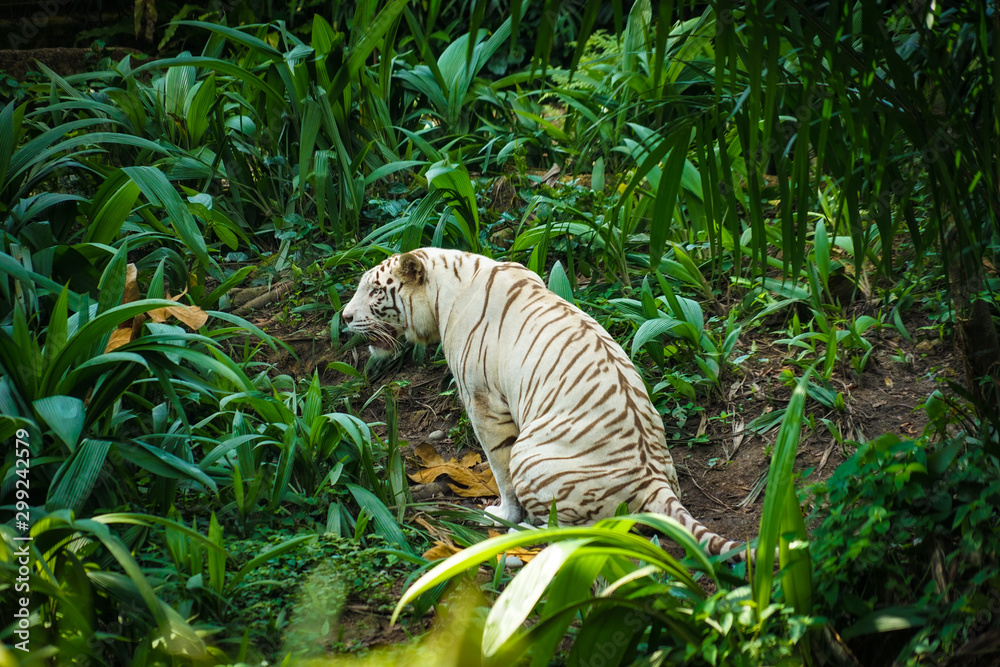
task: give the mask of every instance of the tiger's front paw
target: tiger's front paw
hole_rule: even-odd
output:
[[[501,502],[499,505],[494,505],[484,508],[484,512],[488,515],[497,519],[512,523],[519,523],[523,517],[523,511],[520,506],[512,504],[506,504]],[[495,525],[501,525],[500,522],[495,522]]]

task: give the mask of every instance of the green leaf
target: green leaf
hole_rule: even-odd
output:
[[[674,212],[681,189],[681,178],[685,164],[687,149],[690,139],[690,128],[686,125],[676,132],[666,162],[654,202],[652,220],[650,230],[650,265],[657,266],[664,251],[668,232],[672,227]]]
[[[111,445],[110,441],[85,439],[59,468],[53,478],[46,500],[46,509],[50,511],[66,508],[79,514],[92,492],[105,461],[106,455]]]
[[[0,273],[6,274],[28,285],[34,284],[43,288],[51,294],[60,294],[65,287],[48,277],[27,269],[11,256],[5,252],[0,252]],[[80,295],[71,291],[68,297],[68,306],[76,311],[80,311],[83,300]]]
[[[498,654],[503,644],[517,632],[558,572],[577,551],[592,540],[583,538],[556,543],[547,547],[527,564],[510,583],[494,604],[487,617],[483,635],[483,654],[488,657]],[[593,582],[580,582],[581,586],[589,586]]]
[[[913,605],[909,606],[893,607],[875,611],[864,617],[842,632],[842,638],[846,641],[859,636],[920,627],[926,624],[928,619],[935,614],[935,609],[930,607]]]
[[[237,510],[241,517],[247,516],[247,506],[242,476],[239,465],[235,465],[232,470],[232,485],[234,498]]]
[[[311,44],[318,56],[323,56],[329,54],[333,48],[339,44],[343,38],[343,34],[335,32],[330,24],[321,14],[317,13],[313,17],[312,29],[310,34],[311,38]]]
[[[70,137],[57,144],[47,145],[51,140],[67,135],[94,124],[106,124],[110,121],[106,118],[95,118],[65,123],[54,128],[20,147],[11,160],[9,178],[20,176],[23,171],[31,170],[32,177],[23,187],[32,185],[35,178],[46,175],[51,169],[59,166],[60,161],[46,164],[46,160],[58,154],[68,153],[80,146],[130,146],[160,154],[167,153],[166,149],[158,144],[144,138],[113,132],[84,132]],[[47,142],[41,146],[35,143],[43,141]],[[75,155],[71,153],[62,159]]]
[[[199,483],[207,490],[213,493],[217,493],[216,483],[203,471],[199,467],[180,458],[162,449],[151,446],[136,440],[123,440],[116,443],[116,448],[123,458],[155,475],[172,479],[188,479]]]
[[[199,464],[199,467],[205,470],[232,450],[237,448],[244,443],[255,442],[258,446],[262,444],[280,444],[275,441],[266,439],[266,436],[258,434],[245,434],[232,437],[220,442],[206,454]]]
[[[575,306],[576,303],[569,280],[561,262],[557,260],[550,271],[548,289]]]
[[[576,617],[575,613],[566,611],[566,608],[576,604],[586,604],[591,596],[591,589],[608,560],[608,554],[588,555],[579,552],[576,556],[568,561],[552,579],[543,603],[539,611],[539,623],[530,630],[530,637],[525,637],[530,643],[532,651],[532,667],[540,667],[547,665],[566,633],[568,627]]]
[[[316,419],[320,416],[320,412],[322,408],[322,389],[319,378],[318,372],[314,371],[313,377],[302,404],[302,420],[304,424],[311,426]]]
[[[591,180],[591,188],[594,192],[603,193],[605,188],[605,163],[603,157],[598,157],[595,161],[592,169]]]
[[[435,586],[497,555],[518,547],[545,542],[557,542],[579,538],[608,540],[618,549],[627,553],[627,557],[644,560],[669,573],[681,583],[689,594],[701,599],[704,594],[693,579],[677,561],[659,547],[652,544],[640,536],[624,533],[637,522],[643,522],[650,514],[601,520],[592,527],[560,527],[521,531],[488,539],[473,545],[443,561],[426,573],[406,591],[396,606],[391,621],[395,622],[404,607],[420,595]],[[674,521],[670,520],[664,524],[680,533],[687,533],[686,540],[691,542],[695,539]]]
[[[193,148],[199,146],[205,133],[209,127],[212,116],[212,108],[219,98],[216,90],[215,73],[211,73],[206,79],[196,84],[193,90],[194,94],[186,108],[186,121],[190,144]]]
[[[711,286],[705,278],[698,267],[690,257],[686,251],[677,244],[671,243],[678,266],[680,267],[675,267],[670,264],[668,259],[668,274],[685,281],[698,289],[703,294],[705,298],[714,301],[715,298]]]
[[[645,632],[646,626],[642,615],[631,609],[627,611],[620,606],[616,605],[605,608],[594,609],[586,616],[567,662],[568,667],[581,667],[592,664],[592,657],[599,656],[607,660],[605,664],[612,665],[626,664],[623,659],[633,642],[636,632]]]
[[[90,224],[85,227],[83,241],[87,243],[111,244],[117,237],[122,226],[134,207],[140,191],[139,186],[123,171],[119,169],[106,178],[91,202],[89,215]]]
[[[760,526],[754,578],[754,586],[758,613],[768,607],[772,592],[771,587],[775,554],[786,512],[792,511],[787,496],[789,490],[794,488],[793,479],[793,470],[803,418],[808,385],[813,371],[811,367],[798,381],[785,412],[772,454]]]
[[[375,169],[365,177],[364,182],[366,187],[391,174],[400,171],[428,164],[426,160],[398,160],[390,162]]]
[[[179,193],[160,170],[154,167],[135,166],[122,168],[124,172],[137,184],[144,195],[153,206],[163,208],[169,217],[172,226],[187,248],[198,260],[203,267],[208,268],[210,261],[202,232]]]
[[[225,556],[225,550],[220,546],[209,541],[207,537],[183,524],[166,517],[139,513],[109,513],[96,516],[93,521],[108,524],[115,524],[119,523],[142,526],[161,525],[172,530],[177,531],[186,536],[190,540],[196,541],[210,550],[218,551]]]
[[[222,529],[217,519],[215,512],[211,512],[208,534],[209,541],[220,547],[220,550],[210,550],[207,555],[208,562],[209,582],[213,590],[220,594],[224,593],[226,554],[222,550],[224,543]]]
[[[675,303],[670,304],[675,316],[689,324],[693,329],[697,336],[691,341],[698,345],[704,332],[704,314],[700,304],[695,300],[684,297],[676,297]]]
[[[208,315],[213,318],[224,320],[250,332],[273,350],[277,350],[277,346],[274,338],[267,334],[257,326],[245,319],[236,315],[222,311],[207,311]],[[288,349],[284,342],[280,344]]]
[[[360,451],[364,448],[369,446],[371,441],[371,432],[368,424],[359,418],[349,414],[341,413],[328,413],[324,415],[330,422],[337,424],[356,446]]]
[[[787,489],[785,506],[782,515],[781,532],[782,538],[779,543],[779,561],[782,566],[780,576],[785,599],[799,614],[806,615],[813,613],[812,567],[808,544],[809,538],[798,502],[794,484]]]
[[[26,102],[18,107],[12,99],[0,113],[0,185],[6,186],[8,168],[19,142],[22,132],[21,127],[25,110],[29,104]]]
[[[671,517],[663,515],[647,513],[639,513],[620,518],[602,520],[599,525],[609,524],[613,526],[620,523],[623,528],[631,523],[636,523],[644,525],[664,534],[677,544],[684,548],[687,558],[694,563],[696,568],[709,575],[718,586],[719,583],[712,565],[704,548],[684,526]],[[678,560],[667,554],[665,560],[666,566],[660,563],[660,567],[666,570],[697,595],[701,590]]]
[[[98,287],[99,291],[98,298],[98,315],[121,305],[124,296],[126,284],[126,268],[128,249],[127,239],[116,252],[102,274]],[[104,340],[103,345],[108,341]]]
[[[81,520],[68,522],[71,527],[92,534],[99,539],[123,569],[135,586],[156,620],[163,647],[166,652],[195,658],[206,655],[205,645],[195,632],[178,613],[161,601],[156,595],[142,569],[134,559],[129,550],[119,538],[111,534],[107,526],[95,520]]]
[[[428,185],[442,192],[447,202],[454,212],[459,222],[462,235],[468,247],[474,252],[488,253],[488,248],[480,248],[479,239],[479,218],[478,207],[473,186],[467,170],[464,165],[451,163],[447,160],[442,160],[430,166],[426,175]]]
[[[146,360],[141,356],[133,353],[121,352],[111,352],[94,357],[78,365],[56,384],[54,388],[61,393],[66,394],[76,393],[82,385],[88,388],[92,387],[99,377],[108,371],[120,370],[127,364],[135,364],[148,370],[149,366]],[[123,393],[127,387],[123,387],[119,393]]]
[[[827,235],[825,225],[822,220],[818,220],[814,232],[814,251],[817,271],[824,287],[828,289],[830,270],[830,244]]]
[[[561,0],[545,0],[535,42],[535,48],[532,60],[532,73],[540,65],[541,73],[544,78],[549,59],[560,10]],[[527,8],[528,2],[522,3]]]
[[[209,22],[183,20],[172,22],[176,25],[202,28],[219,34],[225,37],[230,41],[256,51],[263,55],[278,60],[282,60],[282,53],[263,40],[231,27]],[[144,68],[140,67],[134,73],[139,73]]]
[[[286,429],[285,438],[278,459],[274,481],[271,488],[270,503],[271,508],[277,508],[286,494],[292,474],[298,441],[296,431],[292,429]]]
[[[349,376],[361,379],[365,377],[362,373],[352,366],[343,362],[334,361],[328,364],[327,369],[337,371]]]
[[[664,316],[648,320],[641,325],[633,338],[630,355],[634,357],[641,348],[648,343],[655,341],[662,335],[669,335],[687,340],[697,344],[698,338],[697,331],[691,324]]]
[[[53,308],[49,321],[48,329],[46,333],[43,353],[44,363],[47,366],[52,363],[66,344],[68,332],[68,311],[69,289],[67,285],[60,293]]]
[[[75,451],[78,442],[85,422],[86,412],[83,401],[78,398],[69,396],[51,396],[33,401],[33,406],[36,413],[49,427],[71,452]]]
[[[368,512],[375,524],[376,532],[385,539],[396,544],[401,551],[412,553],[412,548],[407,541],[405,536],[392,515],[381,501],[370,491],[357,485],[349,483],[345,485],[351,493],[355,500],[364,511]]]
[[[313,155],[322,120],[321,110],[317,101],[308,97],[303,103],[302,117],[300,121],[299,131],[300,135],[299,146],[298,194],[301,198],[305,191],[307,176],[310,172],[313,161]]]
[[[487,560],[514,548],[544,541],[555,533],[566,529],[544,529],[539,531],[529,530],[495,537],[473,545],[446,559],[427,572],[405,592],[398,602],[389,623],[394,624],[404,607],[420,595],[441,583]]]
[[[510,250],[511,253],[520,252],[537,245],[545,236],[554,237],[565,234],[581,237],[585,239],[592,236],[591,227],[583,223],[571,222],[557,222],[547,226],[539,225],[526,230],[518,235]]]

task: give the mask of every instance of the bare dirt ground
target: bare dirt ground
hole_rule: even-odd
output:
[[[778,428],[760,435],[744,428],[757,417],[787,405],[792,390],[779,377],[794,352],[772,342],[778,338],[759,326],[741,338],[734,356],[750,354],[738,369],[730,370],[723,383],[723,394],[702,399],[700,417],[690,418],[681,430],[667,418],[666,425],[687,509],[713,531],[733,539],[745,540],[756,537],[764,495],[764,479]],[[935,389],[947,390],[944,379],[959,380],[957,352],[949,342],[923,337],[910,342],[888,327],[869,336],[876,348],[862,376],[845,366],[838,366],[833,379],[834,388],[844,394],[846,410],[838,413],[810,400],[806,411],[815,417],[815,428],[803,427],[796,462],[800,488],[826,478],[853,452],[841,446],[820,420],[829,419],[848,440],[868,439],[886,433],[915,437],[921,433],[927,419],[919,407]],[[373,389],[391,381],[404,381],[399,396],[399,437],[408,443],[403,450],[409,473],[420,467],[412,449],[428,442],[447,460],[477,448],[469,429],[456,429],[462,415],[461,403],[448,391],[448,375],[445,366],[408,361],[373,385]],[[297,360],[286,354],[272,360],[281,370],[297,377],[309,377],[317,369],[324,384],[338,384],[346,377],[326,367],[334,359],[363,369],[368,350],[356,349],[337,356],[330,344],[327,322],[302,323],[293,330],[265,317],[255,322],[293,347]],[[354,638],[364,647],[403,640],[387,626],[387,620],[358,610]],[[488,498],[469,499],[456,496],[443,484],[421,492],[436,501],[481,508],[495,500]],[[371,423],[385,420],[384,402],[376,398],[361,416]],[[909,332],[918,332],[921,321],[906,322]],[[696,436],[704,434],[708,442],[695,442]],[[679,550],[669,544],[664,547],[680,556]],[[794,366],[796,377],[803,371]]]

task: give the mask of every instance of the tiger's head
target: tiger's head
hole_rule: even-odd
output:
[[[438,327],[427,299],[426,291],[428,279],[426,267],[421,257],[413,253],[407,253],[390,257],[362,275],[356,293],[342,312],[342,319],[349,331],[364,335],[369,343],[372,354],[378,356],[390,356],[398,352],[402,346],[399,338],[404,337],[411,342],[432,343],[439,341]]]

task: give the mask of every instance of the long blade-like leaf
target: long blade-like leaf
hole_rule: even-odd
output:
[[[793,487],[793,470],[803,418],[808,385],[812,372],[811,368],[800,379],[795,388],[784,416],[773,451],[760,526],[754,581],[754,588],[758,611],[766,609],[771,599],[774,561],[785,513],[792,510],[792,504],[797,509],[797,503],[789,503],[787,495]]]

